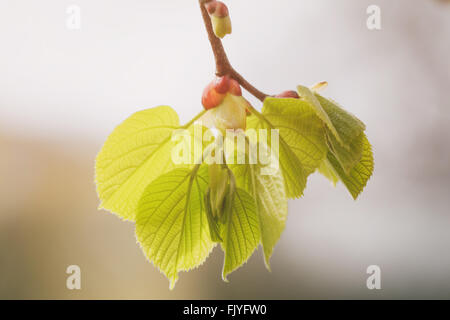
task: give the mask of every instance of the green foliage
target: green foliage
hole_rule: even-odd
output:
[[[374,166],[372,149],[369,141],[364,133],[366,125],[353,115],[343,109],[334,102],[319,95],[315,94],[319,102],[328,115],[342,140],[340,144],[331,132],[327,129],[326,135],[327,139],[328,151],[327,155],[317,170],[328,178],[335,185],[339,180],[342,181],[355,200],[365,187],[373,172]]]
[[[293,150],[280,132],[279,141],[279,157],[280,165],[284,180],[286,191],[290,198],[297,198],[301,196],[306,186],[307,173]],[[252,115],[248,120],[247,124],[248,128],[257,129],[278,129],[273,125],[271,124],[267,118],[260,114],[257,116]],[[269,145],[271,145],[271,138],[268,136]]]
[[[296,156],[304,170],[306,175],[312,174],[320,164],[321,160],[325,157],[327,150],[325,138],[325,129],[322,122],[317,116],[314,109],[309,103],[298,99],[287,98],[281,99],[271,98],[267,98],[264,102],[262,113],[267,121],[269,121],[272,127],[278,129],[283,140]]]
[[[201,265],[218,242],[224,253],[223,279],[247,261],[260,243],[263,249],[266,266],[270,269],[269,260],[286,224],[288,209],[288,198],[299,198],[303,193],[309,175],[318,170],[334,184],[341,180],[355,200],[366,185],[374,169],[372,148],[366,136],[364,123],[332,101],[325,98],[306,87],[298,86],[300,99],[266,97],[261,113],[250,107],[252,115],[247,118],[247,129],[277,129],[279,133],[279,155],[272,155],[272,161],[279,161],[279,169],[273,168],[268,164],[249,162],[248,149],[256,142],[268,151],[276,149],[270,134],[266,145],[259,141],[252,141],[246,136],[245,164],[234,164],[229,161],[224,164],[208,163],[175,164],[172,160],[173,153],[179,153],[179,144],[171,136],[180,129],[188,129],[191,135],[199,128],[194,122],[201,114],[184,126],[180,125],[176,112],[169,107],[164,106],[137,112],[118,126],[108,138],[96,159],[96,181],[101,207],[116,213],[123,219],[135,221],[137,238],[146,257],[168,277],[172,289],[180,271],[186,271]],[[193,159],[196,155],[195,144],[182,151]],[[211,150],[210,141],[201,141],[200,151]],[[206,128],[200,127],[201,134],[205,133]]]
[[[177,113],[167,105],[142,111],[134,114],[117,127],[109,137],[98,155],[96,161],[96,181],[98,194],[101,201],[100,207],[112,211],[124,219],[134,221],[138,203],[146,187],[151,182],[161,174],[172,170],[174,166],[171,160],[171,150],[175,144],[171,139],[173,131],[179,128],[179,121]]]
[[[318,168],[318,172],[325,176],[328,179],[332,182],[333,186],[336,186],[339,181],[339,177],[334,169],[329,162],[328,159],[323,159],[323,160]]]
[[[277,243],[285,227],[288,210],[288,202],[285,190],[283,177],[280,170],[273,174],[268,175],[262,174],[263,165],[258,164],[245,164],[241,165],[235,165],[231,167],[237,179],[237,185],[248,192],[254,200],[260,226],[261,238],[261,242],[263,249],[267,268],[270,269],[269,261],[276,243]]]
[[[184,271],[194,268],[203,263],[215,245],[209,235],[209,228],[203,201],[204,195],[208,185],[208,176],[206,166],[200,169],[197,167],[192,170],[186,169],[176,169],[155,179],[146,189],[139,203],[136,221],[136,236],[147,258],[157,266],[167,277],[170,281],[172,289],[177,280],[179,271]]]
[[[371,176],[374,168],[374,162],[372,148],[366,136],[363,133],[363,147],[361,159],[359,161],[349,172],[346,172],[341,165],[332,152],[328,152],[327,159],[324,159],[324,164],[334,175],[330,177],[326,173],[320,172],[329,178],[335,184],[339,178],[342,181],[349,191],[354,199],[356,200],[359,195],[363,190]]]
[[[306,186],[307,176],[315,171],[326,154],[327,150],[323,123],[317,116],[310,104],[304,101],[297,99],[285,98],[281,99],[277,98],[266,98],[263,105],[262,114],[257,113],[248,120],[247,124],[248,128],[259,129],[279,129],[279,155],[280,165],[285,184],[286,191],[288,198],[296,198],[301,196]],[[271,142],[269,138],[269,146]]]
[[[362,133],[357,137],[352,140],[350,144],[346,145],[339,144],[334,136],[330,134],[327,129],[327,140],[329,149],[333,154],[339,162],[345,172],[349,173],[352,168],[358,163],[361,158],[363,149],[364,139],[364,134]]]
[[[225,258],[222,277],[226,281],[227,275],[245,263],[259,244],[261,235],[260,236],[259,221],[254,200],[252,196],[242,189],[237,189],[233,198],[229,200],[230,206],[224,211],[225,217],[224,222],[221,226],[222,247],[225,253]]]
[[[341,143],[343,142],[333,122],[330,118],[329,113],[325,111],[324,107],[318,99],[314,92],[309,88],[304,86],[297,86],[297,91],[301,99],[309,104],[313,109],[316,114],[323,122],[328,130],[330,130],[336,139]]]
[[[191,122],[184,126],[180,126],[177,113],[171,108],[167,106],[160,106],[135,113],[116,128],[104,144],[96,159],[96,180],[97,190],[101,203],[99,207],[115,213],[125,220],[134,221],[139,200],[142,196],[145,189],[155,178],[174,169],[177,165],[172,161],[172,154],[181,144],[173,138],[173,134],[186,128],[192,141],[185,151],[191,160],[196,154],[194,141],[199,139],[194,132],[199,131],[201,136],[207,129]],[[203,147],[207,142],[200,142],[199,146]],[[187,167],[192,165],[183,165]]]
[[[348,148],[354,139],[361,135],[361,134],[366,128],[365,124],[353,115],[345,110],[337,104],[331,100],[325,98],[318,94],[315,94],[316,97],[325,111],[328,115],[340,138],[341,142],[344,146]]]

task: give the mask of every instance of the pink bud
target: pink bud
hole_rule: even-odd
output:
[[[202,96],[202,104],[206,110],[214,108],[221,104],[225,97],[228,92],[234,96],[242,96],[242,91],[240,86],[238,82],[228,76],[224,76],[222,77],[218,77],[209,84],[205,89]]]
[[[222,1],[209,1],[209,2],[205,4],[205,8],[206,8],[211,18],[212,27],[215,34],[218,38],[224,38],[228,34],[232,34],[232,29],[231,20],[229,15],[229,11],[227,7]]]
[[[227,7],[223,2],[219,1],[209,1],[205,6],[209,14],[219,18],[223,18],[228,16],[229,14],[228,8]]]
[[[290,90],[292,91],[285,91],[281,93],[276,95],[275,97],[278,98],[296,98],[296,99],[300,98],[297,92]]]

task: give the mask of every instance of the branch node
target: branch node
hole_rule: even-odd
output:
[[[261,101],[263,101],[268,95],[262,92],[257,89],[252,85],[242,76],[234,69],[230,63],[224,48],[222,42],[214,33],[212,24],[211,19],[207,10],[205,4],[212,0],[199,0],[200,7],[202,15],[208,36],[214,56],[216,67],[216,76],[221,77],[227,75],[239,82],[239,84],[251,94]]]

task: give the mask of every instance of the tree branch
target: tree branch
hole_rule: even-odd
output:
[[[239,84],[251,94],[261,101],[263,101],[268,95],[260,91],[252,85],[241,75],[234,69],[230,63],[224,48],[222,42],[214,33],[212,23],[206,8],[205,4],[211,0],[199,0],[200,7],[203,19],[214,56],[216,65],[216,76],[223,76],[227,75],[239,82]]]

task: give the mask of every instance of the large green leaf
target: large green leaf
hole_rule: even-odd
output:
[[[162,106],[135,113],[116,128],[108,138],[97,157],[96,162],[96,182],[98,194],[101,201],[100,207],[115,213],[127,220],[134,220],[138,203],[146,187],[161,174],[171,171],[176,166],[172,160],[172,152],[179,142],[171,139],[175,130],[181,129],[176,111],[167,106]],[[191,131],[195,126],[190,126]]]
[[[325,135],[325,128],[321,120],[317,117],[316,113],[309,103],[298,99],[283,98],[285,99],[266,98],[261,114],[276,128],[280,130],[280,135],[297,157],[308,175],[314,172],[327,153],[327,147]]]
[[[343,182],[355,200],[365,187],[373,172],[374,166],[374,160],[371,146],[365,134],[363,134],[363,147],[362,156],[358,163],[347,173],[342,167],[339,162],[333,154],[329,151],[327,158],[324,162],[323,166],[332,172],[334,176],[328,176],[334,183],[336,176]]]
[[[178,278],[178,271],[186,271],[196,267],[203,263],[214,246],[214,242],[210,238],[208,222],[204,205],[204,195],[208,185],[207,167],[203,166],[198,171],[181,168],[174,170],[159,177],[149,185],[139,203],[138,213],[136,219],[136,236],[147,258],[157,266],[167,277],[170,281],[170,287],[173,288]]]
[[[225,258],[222,277],[227,282],[227,275],[245,263],[257,247],[260,241],[260,229],[259,220],[253,197],[244,190],[238,188],[234,195],[230,209],[225,214],[227,215],[221,229],[222,247],[225,253]]]
[[[261,234],[261,245],[262,243],[267,268],[270,269],[270,265],[269,261],[274,248],[280,237],[285,227],[288,211],[288,200],[285,191],[285,184],[280,170],[271,174],[263,174],[263,167],[259,164],[243,164],[241,165],[235,165],[231,167],[236,178],[238,186],[247,190],[254,200],[259,219]]]
[[[315,171],[320,165],[323,159],[326,157],[327,149],[325,134],[326,129],[313,106],[309,102],[298,99],[282,98],[266,98],[264,104],[261,115],[250,116],[248,122],[248,128],[259,129],[278,129],[280,134],[280,144],[279,155],[280,165],[285,182],[286,188],[286,193],[289,198],[296,198],[302,195],[306,184],[306,180],[307,176]]]

